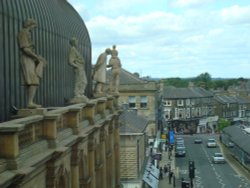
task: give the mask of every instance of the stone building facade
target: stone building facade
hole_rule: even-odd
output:
[[[149,121],[146,132],[148,137],[153,137],[156,135],[157,129],[157,123],[158,101],[158,89],[157,82],[153,81],[146,81],[141,79],[136,75],[129,72],[123,69],[122,70],[120,75],[120,79],[119,94],[120,92],[119,101],[119,105],[122,105],[127,104],[128,109],[136,111],[138,115],[140,115],[144,117]]]
[[[166,87],[163,92],[162,101],[163,120],[168,128],[173,129],[178,133],[190,133],[203,132],[208,129],[212,129],[211,125],[216,122],[216,118],[210,118],[214,116],[214,112],[213,93],[202,88],[182,88]],[[205,122],[205,125],[202,123]]]
[[[91,43],[88,31],[80,16],[66,0],[1,0],[0,5],[0,43],[2,47],[0,51],[0,158],[0,188],[109,188],[120,188],[119,125],[119,119],[118,96],[108,95],[94,99],[93,95],[91,73]],[[70,41],[73,37],[78,40],[77,50],[85,62],[84,67],[86,71],[87,86],[84,93],[89,100],[70,105],[70,99],[74,97],[75,75],[74,70],[69,63]],[[40,55],[47,63],[43,74],[33,86],[38,87],[35,97],[35,101],[43,106],[41,107],[27,108],[27,90],[28,84],[22,85],[22,70],[21,63],[24,53],[27,57],[27,47],[32,52],[33,58],[29,57],[28,65],[36,77],[39,72],[36,65],[40,63]],[[18,36],[25,28],[25,44],[20,45]],[[34,30],[29,32],[30,27]]]
[[[148,121],[145,117],[137,115],[134,111],[124,110],[120,116],[120,124],[121,122],[120,129],[120,172],[121,184],[125,187],[141,187],[142,180],[141,179],[145,166],[147,160],[146,145],[147,147],[146,140],[146,129],[148,125]]]
[[[0,124],[0,188],[12,187],[27,188],[115,188],[120,187],[120,174],[119,127],[119,116],[120,112],[117,105],[117,98],[113,97],[94,99],[85,104],[77,104],[59,108],[51,109],[43,109],[40,115],[33,115],[8,121]]]

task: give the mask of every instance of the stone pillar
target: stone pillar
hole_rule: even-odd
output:
[[[71,107],[68,113],[67,114],[67,122],[69,127],[72,128],[74,134],[78,134],[79,132],[78,128],[79,130],[80,114],[82,108],[80,107]]]
[[[100,149],[101,161],[103,165],[101,169],[101,182],[102,188],[107,188],[107,171],[106,156],[105,138],[105,131],[106,130],[102,129],[100,135],[100,147],[101,147]]]
[[[115,186],[115,168],[114,170],[115,166],[114,168],[115,161],[114,156],[114,141],[113,126],[113,121],[111,121],[109,127],[109,135],[110,153],[109,164],[108,164],[110,167],[110,179],[111,181],[110,188],[114,188]]]
[[[88,159],[89,169],[89,173],[91,177],[91,179],[90,188],[96,188],[95,167],[95,146],[94,139],[92,135],[90,135],[88,142]]]
[[[106,117],[105,116],[106,102],[107,100],[104,98],[100,98],[97,102],[97,113],[101,115],[102,118]]]
[[[58,114],[48,114],[44,116],[44,122],[43,129],[44,127],[43,132],[45,133],[43,133],[46,139],[48,139],[49,147],[51,148],[55,148],[57,145],[56,141],[57,135],[57,121],[60,117],[60,115]]]
[[[117,115],[115,116],[114,135],[114,153],[115,157],[114,155],[115,161],[115,186],[116,188],[120,188],[120,137],[119,126],[120,128],[119,121],[119,116]]]
[[[9,133],[0,132],[0,147],[1,145],[0,153],[0,157],[3,158],[12,159],[18,156],[19,152],[19,143],[18,136],[17,132],[7,132]]]
[[[72,146],[71,157],[71,188],[79,188],[79,159],[78,144],[74,144],[76,145]]]
[[[93,125],[94,123],[95,109],[95,105],[97,104],[93,103],[89,103],[91,102],[87,103],[85,107],[84,106],[83,115],[84,115],[83,118],[89,120],[90,124]]]

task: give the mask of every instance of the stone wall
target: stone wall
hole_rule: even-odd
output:
[[[41,188],[118,188],[120,184],[119,130],[119,112],[117,98],[111,96],[88,101],[88,103],[77,104],[64,107],[60,107],[52,109],[43,109],[43,114],[39,115],[33,115],[5,122],[0,124],[0,187]]]

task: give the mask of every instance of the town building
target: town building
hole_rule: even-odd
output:
[[[246,98],[238,96],[219,95],[218,95],[214,97],[214,99],[216,108],[215,109],[215,113],[220,117],[218,118],[223,118],[231,121],[235,121],[239,120],[246,121],[248,120],[248,114],[250,107],[250,101]]]
[[[129,187],[141,187],[142,181],[142,175],[144,171],[146,161],[149,155],[148,151],[146,150],[147,144],[147,140],[146,129],[148,125],[148,120],[142,116],[137,115],[135,111],[124,110],[120,117],[120,123],[121,121],[120,130],[120,173],[121,183],[124,188]]]
[[[119,105],[128,105],[128,109],[136,111],[138,115],[145,117],[148,121],[148,124],[146,132],[148,136],[153,138],[156,134],[157,130],[158,118],[158,107],[159,107],[158,103],[159,99],[158,84],[156,81],[146,81],[141,79],[137,73],[133,74],[129,72],[124,69],[123,68],[120,75],[119,98]]]
[[[185,88],[165,87],[163,91],[162,98],[162,103],[163,121],[168,129],[174,129],[176,133],[198,133],[202,132],[213,131],[216,123],[218,119],[215,115],[214,112],[213,97],[213,93],[202,88]]]

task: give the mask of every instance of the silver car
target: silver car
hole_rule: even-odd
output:
[[[222,153],[214,153],[213,157],[212,161],[213,159],[213,163],[225,163],[225,159]]]
[[[217,147],[217,144],[215,139],[211,138],[207,140],[207,147],[209,148],[213,147]]]

